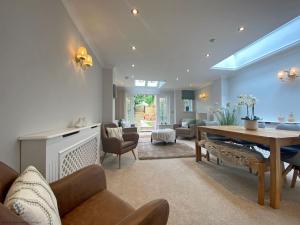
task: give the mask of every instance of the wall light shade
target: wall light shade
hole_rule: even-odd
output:
[[[78,65],[84,70],[89,67],[93,66],[93,63],[92,56],[87,53],[87,49],[86,48],[81,46],[82,47],[79,47],[76,53],[75,60]]]
[[[79,59],[85,60],[87,57],[87,49],[84,47],[79,47],[77,51],[76,58]]]
[[[299,69],[296,67],[292,67],[290,70],[290,76],[298,76],[299,74]]]
[[[279,71],[277,75],[278,77],[278,79],[283,80],[284,80],[287,75],[286,71],[282,70],[280,71]]]
[[[93,64],[92,57],[89,55],[88,54],[86,58],[83,62],[83,65],[89,67],[93,66]]]
[[[283,70],[279,71],[277,75],[278,79],[282,81],[288,81],[286,80],[294,81],[298,76],[299,78],[299,69],[296,67],[292,67],[288,70]]]
[[[208,96],[208,94],[206,93],[200,93],[199,96],[200,100],[206,100]]]

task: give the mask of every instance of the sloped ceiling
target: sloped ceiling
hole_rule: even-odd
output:
[[[83,35],[88,41],[104,67],[116,67],[116,83],[122,86],[133,86],[133,79],[158,80],[167,80],[165,88],[174,88],[199,87],[222,76],[226,76],[228,72],[209,69],[218,62],[299,15],[300,15],[300,0],[294,0],[185,0],[63,0],[68,12]],[[140,11],[140,15],[133,17],[130,12],[135,7]],[[245,26],[246,30],[238,33],[238,26]],[[136,51],[131,50],[132,45],[136,46]],[[211,38],[215,39],[214,43],[209,42]],[[191,69],[188,74],[185,69]],[[135,63],[134,69],[130,66]],[[211,56],[206,58],[208,52]],[[125,79],[126,75],[130,79]],[[178,82],[175,77],[179,77]]]

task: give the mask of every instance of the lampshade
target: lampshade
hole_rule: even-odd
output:
[[[79,59],[85,60],[87,57],[87,49],[84,47],[79,47],[81,48],[78,48],[76,56],[78,60]]]
[[[91,55],[86,55],[86,58],[83,63],[85,66],[91,67],[93,64],[92,58]]]
[[[283,80],[285,78],[286,74],[286,72],[282,70],[280,71],[279,71],[277,75],[278,77],[278,79]]]
[[[299,75],[299,69],[296,67],[292,67],[290,70],[290,76],[295,76]]]

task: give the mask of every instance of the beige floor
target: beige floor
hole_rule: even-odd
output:
[[[164,198],[168,200],[170,204],[170,210],[169,225],[279,225],[300,224],[300,185],[298,184],[295,190],[284,186],[282,206],[280,210],[271,209],[268,205],[268,192],[266,192],[266,207],[259,206],[256,202],[256,177],[250,174],[245,170],[239,170],[226,166],[219,166],[212,162],[206,162],[196,163],[193,158],[180,159],[140,160],[135,161],[131,153],[123,155],[122,162],[122,169],[117,169],[118,162],[116,156],[110,156],[106,158],[103,165],[106,170],[108,184],[108,188],[135,207],[138,207],[150,200],[157,198]],[[193,142],[184,141],[192,146]]]

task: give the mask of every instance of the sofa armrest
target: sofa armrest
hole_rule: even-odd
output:
[[[180,128],[182,126],[179,124],[173,124],[173,128],[175,131],[176,128]]]
[[[141,207],[131,214],[125,218],[119,223],[116,225],[166,225],[168,220],[169,212],[169,205],[167,201],[165,200],[159,199],[161,200],[155,200],[148,203]]]
[[[28,223],[23,220],[20,216],[18,216],[11,211],[1,203],[0,204],[0,224],[3,225],[17,224],[18,225],[28,225]]]
[[[137,143],[139,139],[139,134],[137,133],[124,133],[123,136],[124,141],[135,141],[133,142]]]
[[[80,170],[59,180],[55,182],[50,184],[51,187],[57,199],[58,206],[60,215],[62,216],[69,212],[76,207],[97,193],[106,189],[106,179],[104,171],[101,166],[97,165],[91,165]]]

